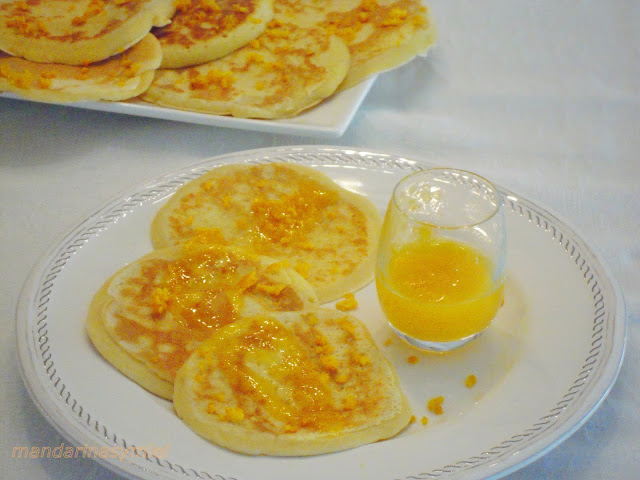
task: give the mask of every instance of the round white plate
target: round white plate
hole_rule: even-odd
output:
[[[83,329],[88,305],[95,291],[113,272],[151,250],[149,235],[150,221],[163,202],[182,184],[223,163],[284,161],[305,164],[325,172],[343,187],[367,196],[384,212],[392,188],[402,177],[426,165],[390,155],[331,147],[290,147],[243,152],[214,158],[131,189],[98,209],[51,248],[36,265],[22,292],[17,313],[18,352],[25,382],[38,408],[69,442],[64,452],[90,457],[129,478],[150,479],[200,478],[221,480],[280,479],[326,479],[328,471],[334,479],[497,478],[515,470],[546,453],[578,429],[602,402],[615,380],[622,361],[626,334],[626,319],[622,297],[606,266],[573,230],[544,209],[502,188],[508,232],[508,278],[505,302],[491,328],[481,338],[460,351],[444,356],[420,354],[393,337],[382,316],[373,283],[356,293],[359,307],[353,313],[368,326],[383,352],[395,364],[417,420],[393,439],[333,454],[302,458],[249,457],[226,451],[196,436],[173,412],[171,403],[158,399],[121,375],[94,350]],[[429,398],[444,395],[444,414],[435,416],[426,409]],[[477,384],[471,389],[463,384],[470,373],[477,377]]]

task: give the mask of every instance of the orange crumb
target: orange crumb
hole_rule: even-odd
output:
[[[345,399],[343,408],[346,410],[352,410],[357,406],[357,402],[355,397],[352,395],[348,395]]]
[[[269,295],[277,296],[286,288],[286,284],[275,284],[273,285],[269,284],[259,283],[256,285],[256,289],[261,292],[265,293]]]
[[[416,364],[419,360],[418,356],[412,355],[408,357],[407,362],[411,364]]]
[[[332,355],[327,355],[325,356],[320,358],[320,362],[322,367],[326,370],[330,372],[337,372],[339,368],[339,366],[337,358]]]
[[[467,388],[471,388],[474,387],[477,381],[477,378],[475,377],[476,376],[472,374],[468,376],[465,381],[465,385]]]
[[[425,416],[423,416],[421,420],[422,425],[427,425],[428,423],[428,418]]]
[[[310,326],[313,326],[317,324],[319,320],[317,316],[315,314],[311,313],[305,315],[305,319]]]
[[[336,309],[343,311],[348,311],[353,310],[357,308],[358,304],[353,293],[348,293],[343,296],[344,299],[336,303]]]
[[[311,266],[311,265],[305,262],[297,262],[294,268],[295,271],[304,278],[308,278]]]
[[[363,354],[356,354],[354,359],[356,364],[361,366],[365,366],[370,364],[371,362],[370,358],[367,355]]]
[[[427,405],[428,409],[428,410],[437,415],[441,415],[443,414],[443,410],[442,405],[444,401],[444,397],[443,396],[439,396],[433,398],[429,400]]]
[[[237,407],[226,407],[224,413],[218,415],[220,419],[229,422],[237,424],[242,422],[244,420],[245,416],[244,412],[241,408]]]
[[[152,306],[155,307],[154,311],[158,314],[162,314],[166,312],[168,308],[168,304],[170,299],[171,294],[167,288],[156,287],[152,292],[151,297]]]
[[[344,384],[348,381],[348,377],[349,378],[347,374],[343,372],[336,375],[335,379],[336,383],[340,384]]]
[[[287,260],[282,260],[268,265],[265,270],[268,273],[277,273],[281,271],[285,268],[289,267]]]

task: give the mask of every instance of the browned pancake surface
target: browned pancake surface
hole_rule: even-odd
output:
[[[272,6],[273,0],[179,0],[176,4],[177,9],[169,25],[153,29],[153,33],[160,41],[164,55],[162,68],[177,68],[195,65],[219,58],[234,51],[260,35],[265,29],[273,14]]]
[[[103,60],[125,50],[145,36],[154,25],[164,25],[168,22],[175,9],[172,0],[11,0],[0,3],[0,50],[36,62],[82,65]]]

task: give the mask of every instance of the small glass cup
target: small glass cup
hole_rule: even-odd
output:
[[[506,252],[506,233],[500,193],[487,179],[470,172],[448,168],[432,168],[413,173],[400,181],[393,191],[382,228],[376,267],[376,286],[382,309],[392,329],[409,344],[420,349],[435,352],[446,352],[460,347],[479,336],[489,325],[503,301]]]

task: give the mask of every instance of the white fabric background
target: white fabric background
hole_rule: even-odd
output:
[[[547,455],[508,477],[512,479],[634,479],[640,471],[640,296],[640,163],[640,2],[629,0],[484,0],[430,0],[440,39],[430,55],[379,77],[344,137],[331,141],[230,130],[0,99],[0,348],[0,478],[42,480],[84,479],[115,480],[117,476],[91,461],[19,460],[10,458],[13,445],[59,445],[63,440],[37,411],[21,381],[16,360],[14,314],[19,291],[32,265],[53,240],[107,198],[136,184],[220,153],[279,145],[328,143],[374,149],[416,158],[428,153],[442,159],[442,163],[473,170],[544,206],[572,225],[608,261],[622,288],[627,301],[629,329],[626,359],[618,380],[604,404],[579,431]]]

